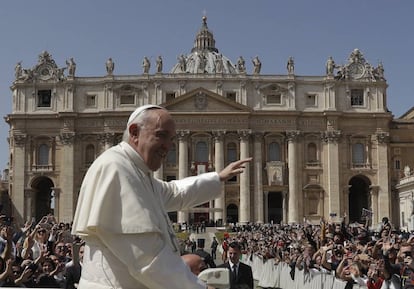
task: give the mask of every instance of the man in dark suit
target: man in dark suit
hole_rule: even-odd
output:
[[[254,284],[252,270],[250,266],[241,262],[240,263],[241,248],[240,244],[236,242],[232,242],[229,246],[228,253],[228,261],[223,264],[217,267],[228,268],[230,271],[230,289],[253,289]]]

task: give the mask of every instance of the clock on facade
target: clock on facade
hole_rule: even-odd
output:
[[[364,75],[364,67],[362,64],[358,63],[353,63],[348,66],[348,71],[350,76],[355,79],[360,78]]]

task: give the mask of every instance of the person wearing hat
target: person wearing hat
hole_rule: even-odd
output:
[[[210,254],[204,250],[205,244],[205,239],[200,239],[197,239],[197,248],[195,252],[194,253],[200,256],[208,266],[210,268],[215,268],[216,266],[214,260]]]
[[[136,109],[129,117],[122,142],[102,153],[90,167],[84,178],[80,191],[71,234],[80,236],[85,242],[82,273],[78,289],[93,288],[97,289],[118,288],[132,288],[136,289],[157,288],[184,289],[205,289],[206,285],[193,274],[181,259],[179,246],[168,216],[167,211],[181,211],[217,198],[221,195],[222,182],[241,173],[252,158],[241,160],[231,163],[220,172],[212,172],[169,182],[162,181],[154,178],[152,173],[160,168],[168,152],[173,145],[176,134],[176,127],[173,118],[165,108],[155,105],[146,105]]]

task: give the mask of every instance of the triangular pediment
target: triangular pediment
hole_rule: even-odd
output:
[[[413,107],[410,109],[397,119],[408,120],[414,120],[414,107]]]
[[[228,99],[223,96],[200,87],[178,97],[168,102],[163,104],[170,112],[174,112],[199,113],[218,113],[222,112],[231,113],[250,113],[252,110],[248,107]]]

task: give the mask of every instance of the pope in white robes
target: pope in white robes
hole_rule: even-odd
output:
[[[167,110],[155,105],[148,105],[137,109],[129,118],[124,141],[106,151],[98,157],[89,169],[82,184],[74,219],[72,233],[80,236],[86,241],[81,278],[78,288],[82,289],[89,288],[103,289],[109,288],[136,289],[144,288],[175,289],[205,289],[206,285],[195,276],[181,259],[178,244],[167,213],[169,211],[178,211],[198,205],[220,196],[221,190],[221,182],[242,172],[245,164],[249,159],[234,162],[218,173],[214,172],[170,182],[166,182],[153,178],[152,172],[158,169],[173,143],[175,135],[175,124]]]

